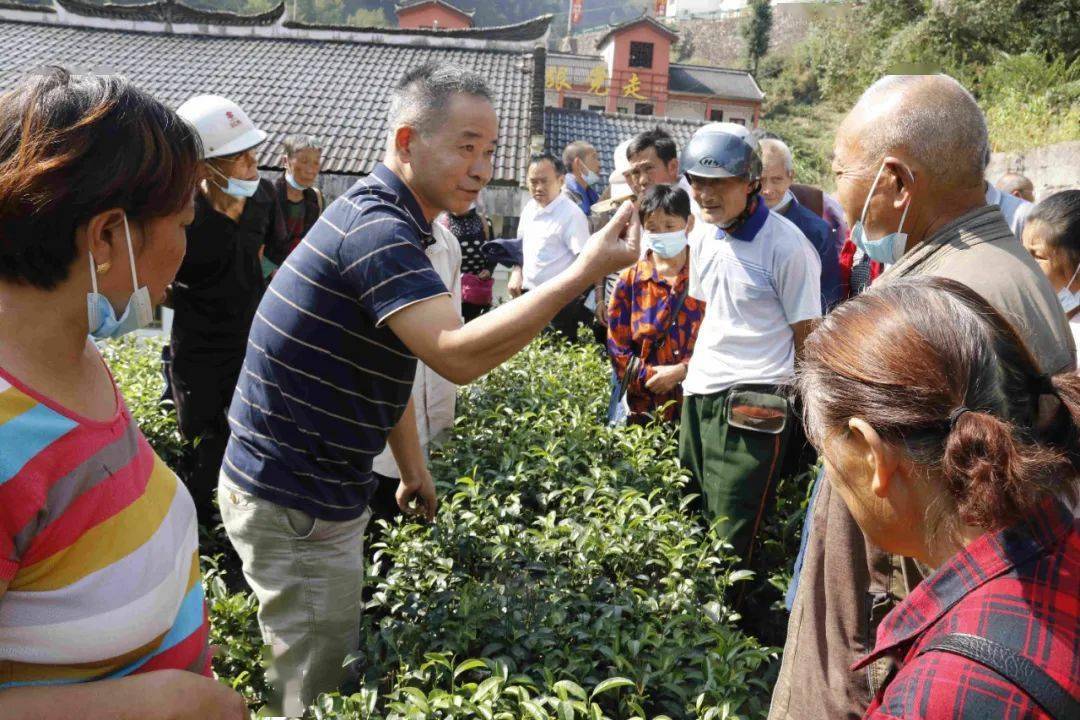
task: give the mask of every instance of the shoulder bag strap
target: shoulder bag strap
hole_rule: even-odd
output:
[[[1065,720],[1080,718],[1080,700],[1074,697],[1039,666],[1011,649],[994,641],[975,635],[955,633],[943,635],[919,650],[919,656],[932,651],[946,652],[962,656],[995,672],[1029,695],[1043,710],[1056,720]]]

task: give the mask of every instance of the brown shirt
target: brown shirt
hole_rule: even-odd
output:
[[[781,671],[773,694],[769,720],[861,719],[877,687],[886,679],[889,665],[878,662],[856,673],[849,668],[872,649],[877,623],[922,577],[914,561],[889,555],[868,543],[840,497],[827,482],[820,489],[804,531],[809,533],[798,591],[789,621]],[[1046,277],[1013,234],[997,206],[983,206],[956,219],[910,251],[876,281],[884,283],[899,277],[926,275],[955,279],[975,290],[1013,323],[1045,371],[1054,374],[1076,368],[1076,349],[1064,313]]]

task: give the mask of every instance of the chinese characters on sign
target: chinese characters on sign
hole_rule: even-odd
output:
[[[630,77],[622,89],[622,95],[637,99],[647,99],[642,95],[640,94],[641,88],[641,82],[637,73],[631,73]]]
[[[607,69],[606,65],[598,65],[593,67],[590,73],[589,78],[590,85],[589,92],[596,95],[606,95]]]
[[[568,79],[567,67],[550,67],[546,69],[545,80],[545,88],[559,91],[572,89]]]

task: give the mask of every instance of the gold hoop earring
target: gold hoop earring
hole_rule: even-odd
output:
[[[97,274],[102,275],[108,273],[111,268],[111,262],[104,262],[96,265],[96,270]]]

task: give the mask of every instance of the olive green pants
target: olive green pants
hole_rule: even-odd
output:
[[[710,395],[687,395],[683,403],[680,428],[679,449],[680,464],[693,476],[688,492],[700,493],[699,506],[708,522],[720,520],[719,531],[728,538],[737,556],[749,563],[755,540],[767,508],[774,497],[777,480],[781,472],[793,425],[792,412],[788,412],[787,425],[780,434],[772,434],[735,427],[728,423],[725,410],[728,390]],[[777,391],[774,386],[740,386],[740,388],[772,393]]]

